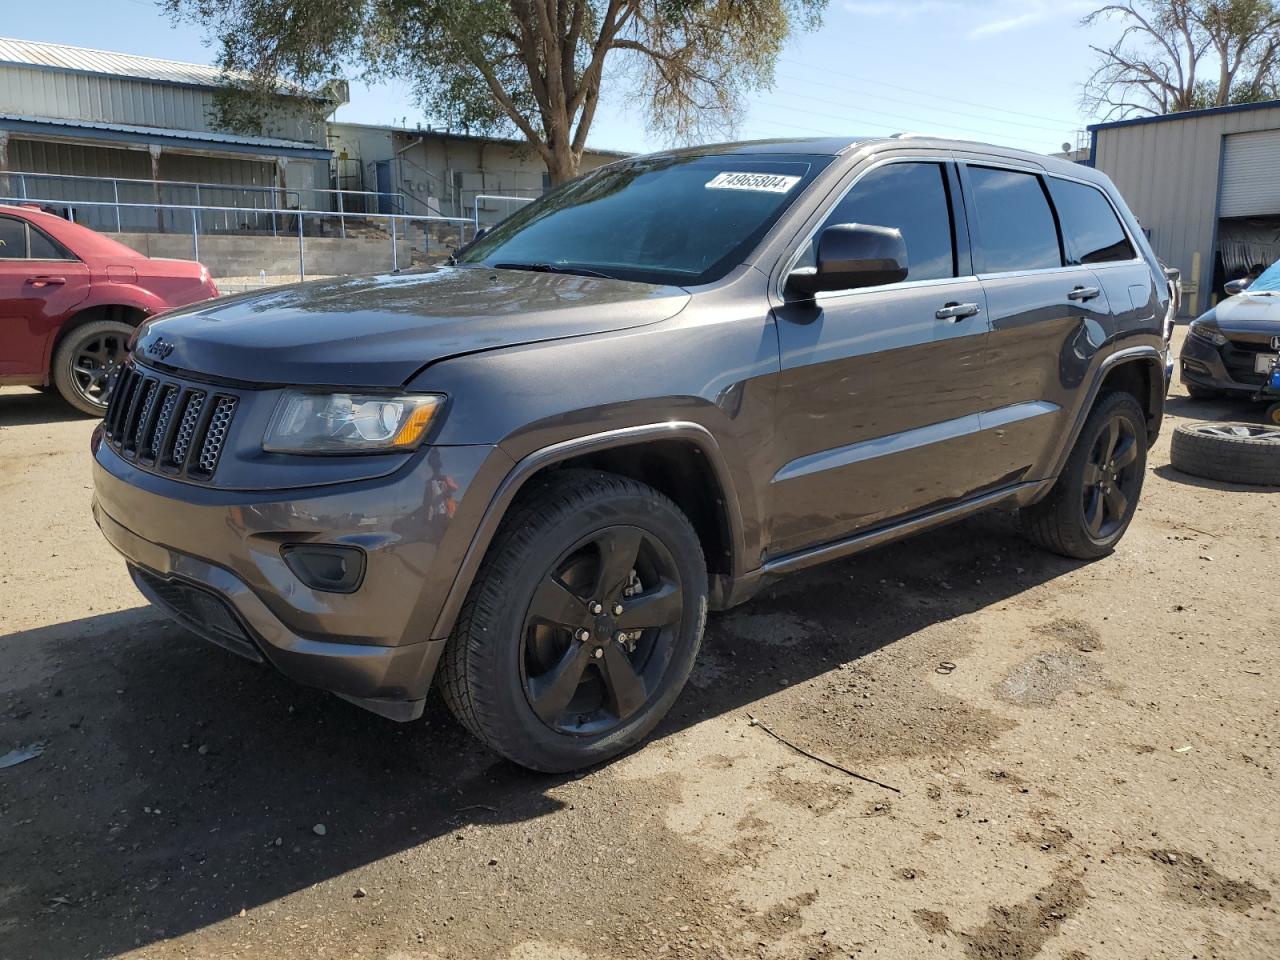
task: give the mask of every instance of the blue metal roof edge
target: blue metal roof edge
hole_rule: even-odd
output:
[[[279,142],[246,143],[223,139],[216,133],[177,130],[167,131],[155,128],[138,128],[95,121],[93,127],[77,121],[37,120],[0,117],[0,128],[12,132],[41,133],[74,138],[126,143],[204,145],[206,149],[216,148],[218,152],[229,152],[259,155],[276,155],[317,159],[331,159],[333,152],[330,148],[294,146]]]
[[[1172,113],[1155,116],[1147,116],[1093,124],[1086,127],[1089,132],[1127,126],[1133,126],[1197,118],[1215,115],[1264,109],[1280,109],[1280,100],[1269,100],[1255,103],[1238,104]]]

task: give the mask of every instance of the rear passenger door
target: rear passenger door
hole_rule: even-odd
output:
[[[1066,255],[1046,178],[1036,169],[970,160],[961,165],[975,266],[985,292],[991,325],[986,364],[987,404],[982,415],[984,487],[993,488],[1039,479],[1060,443],[1076,393],[1083,383],[1092,356],[1111,330],[1110,306],[1101,282],[1088,266],[1072,263]]]
[[[987,319],[982,287],[972,273],[955,168],[944,158],[896,158],[859,174],[803,243],[792,267],[814,265],[813,238],[828,225],[854,223],[899,228],[906,244],[910,272],[903,283],[818,294],[816,301],[783,302],[774,309],[781,350],[775,472],[770,486],[771,556],[786,554],[961,500],[970,493],[981,471],[973,460],[979,441]]]

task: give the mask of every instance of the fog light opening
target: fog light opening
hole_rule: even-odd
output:
[[[321,544],[284,545],[281,549],[282,558],[293,574],[306,586],[315,590],[334,593],[351,593],[358,590],[363,580],[366,564],[366,553],[358,547]]]

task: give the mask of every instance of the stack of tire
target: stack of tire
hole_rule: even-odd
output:
[[[1191,475],[1222,482],[1258,486],[1280,486],[1280,423],[1202,422],[1178,425],[1172,435],[1171,448],[1171,463],[1174,468]]]

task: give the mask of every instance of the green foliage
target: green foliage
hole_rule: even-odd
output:
[[[369,80],[395,78],[410,81],[427,115],[436,123],[476,133],[522,133],[546,162],[555,182],[574,174],[605,83],[621,91],[642,110],[651,129],[676,142],[733,130],[742,115],[747,93],[772,85],[774,63],[789,33],[817,25],[827,0],[160,0],[172,17],[201,23],[218,46],[228,85],[219,105],[221,119],[242,129],[261,124],[282,79],[310,89],[341,73]]]

